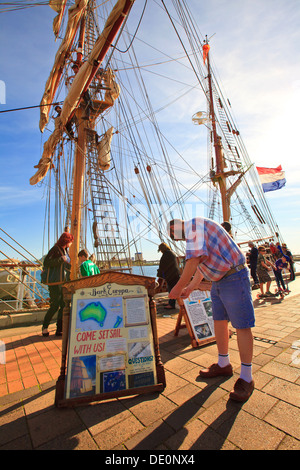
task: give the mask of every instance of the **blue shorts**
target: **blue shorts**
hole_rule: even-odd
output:
[[[249,273],[247,269],[244,269],[220,280],[212,283],[211,295],[213,319],[216,320],[229,320],[234,328],[239,329],[251,328],[255,326],[255,319]]]

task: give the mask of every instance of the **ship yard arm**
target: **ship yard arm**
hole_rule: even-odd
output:
[[[247,172],[252,168],[253,164],[249,166],[244,172],[240,173],[239,177],[237,179],[232,185],[231,187],[227,189],[226,197],[230,200],[230,199],[232,195],[235,191],[236,189],[242,181],[242,179],[246,173]],[[240,172],[235,172],[238,173]]]
[[[39,162],[35,167],[37,171],[30,179],[30,184],[34,185],[41,181],[45,176],[49,169],[53,167],[52,156],[58,143],[60,142],[65,126],[69,123],[80,103],[81,99],[88,88],[118,32],[125,20],[135,0],[119,0],[116,4],[107,20],[103,30],[96,41],[94,46],[86,62],[80,68],[74,79],[64,102],[60,116],[56,118],[55,129],[44,145],[42,157]]]

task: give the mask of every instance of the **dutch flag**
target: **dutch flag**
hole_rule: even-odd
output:
[[[263,189],[264,192],[274,191],[282,188],[286,184],[285,173],[282,169],[281,165],[276,168],[270,168],[256,167],[258,172]]]

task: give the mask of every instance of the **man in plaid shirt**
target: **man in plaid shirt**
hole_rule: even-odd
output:
[[[253,392],[254,386],[252,375],[253,338],[251,329],[255,323],[249,273],[245,263],[245,257],[235,242],[222,226],[209,219],[199,217],[188,221],[184,221],[177,219],[171,221],[167,226],[172,240],[186,240],[186,264],[179,281],[170,292],[169,297],[173,299],[188,297],[193,290],[197,288],[202,279],[212,281],[211,297],[215,334],[219,355],[217,363],[204,370],[200,370],[200,376],[204,377],[229,376],[233,375],[233,370],[229,360],[228,348],[229,339],[228,320],[236,328],[238,344],[241,362],[241,372],[240,377],[235,384],[234,389],[230,394],[230,398],[237,401],[246,401]]]

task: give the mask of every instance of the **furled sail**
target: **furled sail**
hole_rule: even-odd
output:
[[[120,88],[118,84],[117,84],[115,80],[115,76],[110,68],[108,68],[104,76],[104,83],[106,87],[105,98],[105,102],[106,102],[108,106],[113,106],[114,102],[119,96],[120,92]]]
[[[88,0],[77,0],[75,4],[69,10],[68,22],[64,38],[56,54],[54,64],[49,77],[46,83],[44,95],[41,101],[40,116],[40,122],[39,126],[42,133],[43,132],[48,122],[50,109],[49,105],[53,100],[60,81],[66,58],[68,57],[77,31],[82,17],[88,2]]]
[[[37,169],[35,175],[30,178],[30,184],[34,185],[41,181],[46,175],[49,169],[53,168],[54,166],[52,162],[52,158],[53,150],[56,146],[60,139],[62,134],[62,128],[61,119],[59,115],[55,120],[55,129],[47,141],[45,142],[43,150],[43,154],[38,164],[33,167]]]
[[[52,9],[58,13],[58,15],[54,18],[53,23],[53,31],[56,38],[58,37],[59,32],[61,24],[67,1],[68,0],[49,0],[49,5]]]
[[[43,179],[50,167],[50,162],[55,148],[62,136],[64,128],[68,122],[74,111],[79,104],[80,100],[96,73],[120,26],[125,19],[134,1],[135,0],[119,0],[114,7],[106,22],[102,33],[98,38],[86,62],[81,66],[72,83],[68,94],[64,102],[60,116],[56,118],[56,125],[53,133],[44,145],[42,156],[37,166],[38,170],[34,176],[30,180],[30,184],[34,185]]]
[[[97,144],[98,158],[98,164],[100,169],[105,171],[109,169],[110,167],[110,160],[111,162],[110,153],[110,147],[114,128],[112,126],[104,135],[100,142]]]
[[[120,93],[120,86],[116,83],[114,74],[109,67],[105,72],[102,72],[101,77],[105,86],[105,93],[104,100],[94,100],[93,102],[94,112],[91,118],[95,119],[98,115],[102,113],[106,110],[114,105],[115,100],[119,97]]]
[[[107,20],[102,33],[97,39],[93,48],[86,62],[81,66],[72,83],[71,87],[63,105],[62,116],[63,121],[67,122],[74,110],[78,105],[81,97],[96,73],[110,45],[110,38],[113,39],[111,35],[116,33],[113,32],[115,25],[122,18],[124,22],[124,13],[127,9],[126,15],[127,14],[134,0],[119,0],[116,4]]]

